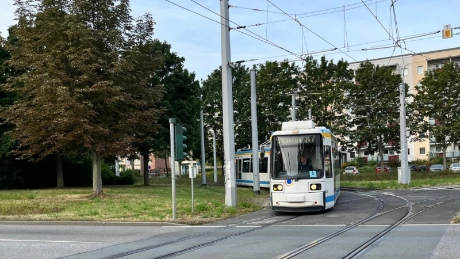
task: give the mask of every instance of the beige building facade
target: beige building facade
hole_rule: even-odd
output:
[[[409,88],[409,93],[416,95],[415,86],[418,85],[423,78],[426,71],[442,67],[445,62],[456,62],[460,70],[460,48],[453,48],[413,54],[409,54],[369,60],[368,61],[376,65],[391,67],[396,74],[400,74],[404,83],[408,84]],[[428,139],[418,142],[414,142],[408,141],[408,160],[411,161],[420,159],[424,160],[442,154],[441,149],[433,139]],[[453,143],[447,150],[446,157],[459,159],[460,155],[460,143]],[[391,150],[391,145],[388,145],[385,151],[385,156],[387,159],[396,153]],[[350,68],[356,70],[359,66],[361,62],[350,63]],[[370,156],[365,154],[363,149],[359,155],[362,157]],[[426,118],[430,120],[430,123],[434,124],[437,122],[432,118]],[[406,100],[410,103],[414,100],[408,99]],[[375,157],[369,157],[372,161]],[[378,156],[376,154],[372,156]]]

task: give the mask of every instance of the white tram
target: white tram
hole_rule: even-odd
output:
[[[339,151],[337,142],[330,130],[324,127],[316,127],[314,121],[308,120],[306,121],[298,121],[284,122],[282,125],[282,130],[274,132],[271,138],[270,175],[270,191],[271,207],[273,211],[290,212],[320,211],[334,207],[340,194],[340,175],[341,155]]]
[[[240,149],[235,153],[236,171],[236,186],[248,186],[252,187],[254,183],[253,178],[252,149]],[[269,165],[270,148],[268,145],[262,144],[258,150],[259,160],[259,183],[261,188],[270,188],[270,178],[268,173]]]

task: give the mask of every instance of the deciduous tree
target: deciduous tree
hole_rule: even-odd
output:
[[[361,147],[365,147],[370,151],[378,151],[381,165],[383,169],[383,161],[384,147],[391,144],[396,150],[399,149],[399,115],[400,97],[399,85],[402,81],[400,75],[392,73],[392,68],[377,66],[367,61],[360,64],[356,72],[356,84],[349,88],[347,92],[346,107],[350,113],[349,122],[349,137],[352,142],[357,142]],[[407,94],[407,84],[405,90]]]
[[[149,16],[144,17],[143,24],[150,24],[149,33],[140,34],[130,15],[129,0],[16,0],[18,24],[13,31],[18,43],[7,47],[11,54],[11,64],[17,69],[24,69],[28,72],[18,77],[16,83],[10,83],[11,89],[19,94],[19,100],[2,116],[17,127],[10,134],[20,143],[18,151],[25,157],[38,159],[54,153],[77,153],[88,152],[92,154],[93,164],[93,192],[95,196],[102,193],[101,168],[101,156],[110,155],[127,154],[132,148],[132,143],[139,141],[138,129],[150,127],[158,118],[159,111],[151,107],[158,99],[158,88],[147,87],[156,65],[155,58],[143,51],[146,42],[152,40],[144,36],[153,34],[153,22]]]
[[[460,71],[453,61],[444,64],[442,68],[433,70],[426,71],[425,76],[415,88],[416,93],[412,101],[408,106],[408,110],[412,117],[409,126],[415,137],[412,139],[417,141],[429,139],[437,144],[441,147],[443,154],[443,164],[446,169],[446,150],[449,145],[457,142],[460,138],[460,119],[459,121],[460,109],[459,99],[460,93]]]

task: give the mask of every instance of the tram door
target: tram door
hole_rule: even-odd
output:
[[[241,165],[242,159],[236,159],[235,162],[236,162],[235,166],[236,172],[236,179],[241,179]]]

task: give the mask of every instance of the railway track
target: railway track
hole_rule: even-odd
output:
[[[148,239],[119,244],[72,256],[68,258],[102,258],[106,259],[123,258],[195,258],[212,250],[219,249],[218,243],[224,243],[224,247],[235,242],[231,239],[242,237],[246,240],[254,233],[261,232],[255,236],[265,235],[265,233],[272,233],[281,226],[289,226],[309,219],[311,215],[299,214],[287,214],[277,215],[271,213],[265,216],[254,217],[244,221],[233,221],[224,225],[195,227],[159,235],[154,235]],[[263,258],[315,258],[316,252],[336,242],[345,235],[357,235],[353,231],[358,230],[358,226],[369,225],[374,226],[379,219],[394,220],[390,223],[380,224],[378,230],[372,229],[371,234],[363,242],[349,243],[347,249],[340,251],[341,255],[327,258],[355,258],[384,237],[390,232],[415,217],[431,209],[460,200],[460,194],[447,195],[424,199],[412,202],[405,198],[391,193],[380,192],[362,193],[361,190],[348,189],[347,191],[356,193],[353,198],[342,202],[359,204],[362,199],[377,201],[375,207],[368,206],[368,213],[364,217],[337,229],[332,232],[314,239],[314,240],[289,251],[281,249],[274,249]],[[227,252],[221,258],[239,258],[223,249]],[[410,193],[416,195],[423,197],[423,189]],[[317,216],[328,216],[332,212],[326,212]],[[283,254],[276,256],[277,253],[272,251],[277,251]],[[258,256],[249,256],[255,258]],[[258,254],[255,249],[254,253]]]
[[[305,245],[275,257],[275,259],[284,259],[293,258],[309,250],[322,245],[324,243],[342,234],[382,216],[404,208],[407,212],[401,217],[397,218],[393,223],[364,242],[356,246],[348,253],[343,255],[342,259],[351,259],[362,253],[372,245],[390,232],[408,221],[414,217],[426,211],[443,205],[452,202],[460,200],[460,195],[450,195],[431,199],[427,199],[414,203],[409,202],[407,199],[393,194],[383,193],[383,195],[392,196],[404,201],[405,205],[394,208],[387,211],[371,214],[366,218],[337,231]],[[375,198],[379,200],[377,211],[382,211],[385,203],[379,198]],[[422,204],[423,203],[431,203],[424,206],[418,211],[414,211],[414,205]],[[351,191],[357,191],[355,190],[350,190]]]

